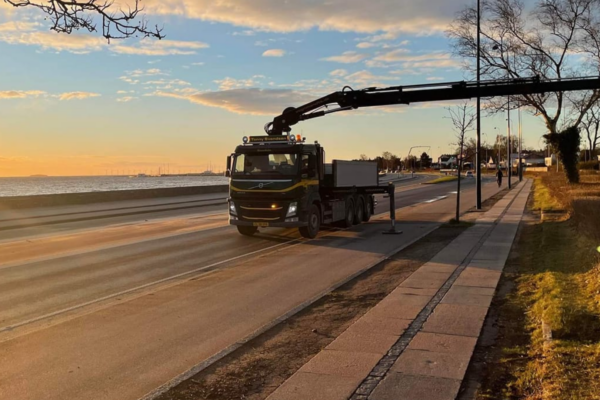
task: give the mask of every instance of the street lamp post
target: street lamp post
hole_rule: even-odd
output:
[[[481,162],[480,158],[481,144],[481,99],[478,95],[477,100],[477,123],[476,146],[476,210],[482,210],[481,187]],[[478,89],[480,85],[481,73],[480,69],[481,57],[481,13],[480,0],[477,0],[477,83]]]
[[[523,173],[522,156],[523,158],[522,151],[522,122],[521,111],[520,107],[518,111],[519,129],[519,161],[518,165],[519,181],[522,182],[523,178]]]

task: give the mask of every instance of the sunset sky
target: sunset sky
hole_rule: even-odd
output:
[[[19,176],[35,174],[62,175],[152,172],[169,163],[172,172],[204,171],[210,162],[215,170],[222,169],[225,158],[245,135],[263,135],[263,126],[287,106],[298,105],[348,85],[357,88],[471,79],[463,73],[460,60],[451,57],[449,42],[444,33],[456,12],[468,2],[461,0],[332,0],[326,1],[274,0],[145,0],[146,19],[165,28],[166,40],[134,39],[109,43],[98,35],[81,32],[70,35],[52,33],[40,12],[34,9],[14,9],[0,0],[0,176]],[[293,131],[324,144],[329,158],[356,158],[362,153],[373,157],[387,150],[405,158],[411,146],[430,146],[433,157],[452,149],[453,136],[445,103],[342,113],[298,124]],[[544,125],[540,119],[528,116],[524,118],[525,145],[540,148]],[[506,133],[504,116],[483,119],[483,139],[492,144],[497,133]]]

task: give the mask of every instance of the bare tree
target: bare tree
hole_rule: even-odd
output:
[[[101,0],[3,0],[7,3],[17,7],[32,7],[37,8],[47,15],[46,19],[50,20],[52,24],[51,29],[57,32],[70,34],[74,31],[82,29],[91,32],[97,32],[97,24],[101,19],[102,27],[102,36],[108,40],[115,39],[121,39],[134,36],[149,37],[160,39],[165,38],[160,27],[149,28],[146,20],[138,16],[143,9],[140,4],[142,0],[134,0],[134,7],[123,10],[114,11],[114,5],[111,1]]]
[[[458,149],[457,170],[458,175],[457,186],[456,214],[455,219],[456,223],[460,222],[460,201],[461,179],[461,171],[464,160],[464,152],[465,138],[467,133],[474,130],[474,124],[476,120],[476,114],[475,109],[466,102],[452,108],[448,108],[449,116],[452,122],[454,132],[456,136]]]
[[[581,122],[581,128],[585,131],[587,135],[587,139],[589,147],[591,154],[593,154],[597,147],[599,143],[600,139],[599,133],[600,127],[600,104],[596,103],[588,111],[583,118]]]
[[[362,161],[368,161],[370,160],[368,156],[364,154],[362,154],[359,156],[359,160]]]
[[[390,152],[388,151],[386,151],[382,153],[382,158],[384,162],[385,169],[390,169],[390,165],[393,164],[393,159],[394,155]]]
[[[527,10],[522,0],[482,0],[482,12],[481,71],[483,79],[516,79],[525,77],[538,76],[544,79],[558,79],[586,75],[598,75],[600,71],[600,0],[539,0],[535,6]],[[579,125],[588,109],[600,99],[600,89],[579,96],[582,107],[572,107],[568,97],[560,92],[518,96],[507,98],[494,98],[487,104],[489,111],[498,112],[511,108],[525,107],[535,115],[542,117],[550,134],[560,131],[559,120],[566,107],[570,108],[574,115],[569,122],[573,127]],[[475,6],[468,6],[458,16],[447,33],[453,41],[454,53],[466,59],[466,69],[472,73],[476,73],[477,43],[476,29],[477,23],[477,10]]]

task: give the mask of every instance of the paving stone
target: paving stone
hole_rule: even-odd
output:
[[[362,352],[378,354],[381,356],[385,355],[396,342],[399,338],[399,336],[372,331],[369,332],[359,331],[359,329],[348,329],[325,348],[328,350],[335,350],[353,352]]]
[[[501,260],[481,259],[475,258],[469,263],[468,267],[483,269],[499,271],[503,271],[505,264],[505,260]]]
[[[493,288],[477,287],[453,285],[444,297],[441,302],[445,304],[455,304],[474,305],[488,308],[491,303],[495,291]]]
[[[393,290],[392,293],[414,294],[415,295],[434,296],[438,291],[439,290],[434,288],[432,289],[418,288],[402,287],[400,286]]]
[[[500,271],[491,270],[472,267],[467,267],[460,275],[454,284],[462,286],[474,286],[483,287],[496,288],[501,275]]]
[[[447,279],[424,279],[414,278],[411,276],[401,283],[399,287],[405,287],[425,289],[438,289],[445,283]]]
[[[442,280],[447,280],[457,267],[453,268],[452,269],[448,268],[444,271],[436,270],[438,269],[426,268],[425,266],[414,272],[411,276],[414,279],[422,279],[429,280],[427,279]]]
[[[378,354],[354,351],[355,352],[332,350],[323,350],[314,357],[298,371],[302,372],[329,375],[334,375],[359,379],[359,383],[365,378],[382,357]]]
[[[450,400],[454,400],[460,388],[461,381],[459,380],[434,377],[418,376],[407,375],[395,372],[389,374],[374,391],[370,398],[372,400]]]
[[[412,305],[399,305],[396,303],[388,303],[386,304],[379,304],[368,312],[374,316],[378,316],[388,318],[392,318],[404,320],[414,320],[424,307]]]
[[[439,304],[423,326],[422,331],[429,332],[478,337],[480,333],[488,308],[470,305],[444,304]]]
[[[426,376],[454,379],[463,379],[472,354],[467,352],[457,353],[445,353],[420,350],[412,350],[406,349],[396,362],[390,371],[397,372],[411,375]]]
[[[412,322],[412,320],[405,320],[380,316],[373,314],[367,313],[347,329],[360,333],[371,332],[400,336],[404,333],[404,332]]]
[[[332,375],[328,375],[299,372],[291,377],[273,393],[266,400],[305,400],[309,399],[313,400],[345,400],[349,398],[356,388],[360,381],[354,378]]]
[[[419,306],[423,307],[429,303],[433,296],[427,295],[421,295],[400,293],[396,292],[397,293],[392,292],[378,304],[384,306],[389,303],[394,304],[398,306],[411,305]]]
[[[466,353],[470,356],[474,350],[478,338],[464,336],[450,335],[435,333],[419,332],[410,343],[407,349],[416,350],[423,350],[442,353]]]

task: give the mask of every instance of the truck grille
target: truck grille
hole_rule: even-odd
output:
[[[254,204],[241,204],[239,205],[241,219],[251,221],[283,221],[287,210],[287,205],[277,204],[275,208],[272,207],[274,203],[262,204]]]

